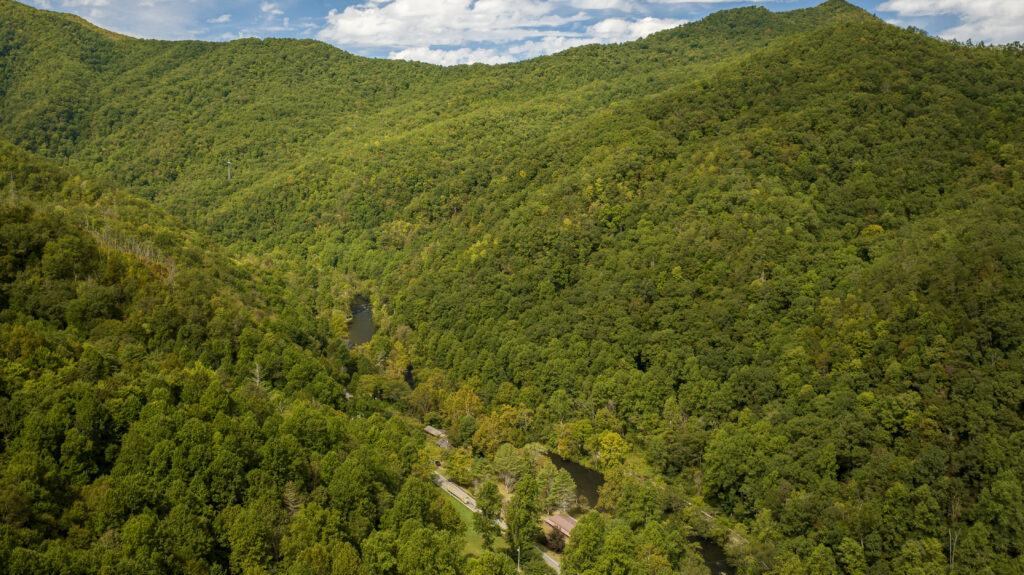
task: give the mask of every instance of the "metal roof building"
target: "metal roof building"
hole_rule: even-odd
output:
[[[567,538],[570,536],[570,533],[577,523],[576,519],[570,516],[564,515],[554,515],[543,518],[546,524],[559,531]]]

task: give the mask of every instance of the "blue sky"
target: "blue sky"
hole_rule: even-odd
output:
[[[73,12],[102,27],[139,38],[227,40],[243,37],[277,37],[316,38],[351,52],[370,57],[409,59],[447,65],[472,62],[497,63],[526,59],[583,44],[629,41],[700,18],[716,10],[758,4],[777,11],[814,6],[817,0],[704,1],[672,0],[179,0],[27,0],[28,4],[41,8]],[[853,3],[899,26],[914,25],[940,37],[996,43],[1024,41],[1024,0],[853,0]]]

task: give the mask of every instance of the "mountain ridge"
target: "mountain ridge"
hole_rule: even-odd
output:
[[[386,102],[389,98],[386,93],[383,101],[376,95],[380,91],[379,86],[383,86],[385,90],[390,92],[395,95],[401,92],[409,92],[410,87],[418,84],[410,84],[408,80],[404,82],[404,88],[401,87],[403,81],[388,79],[391,72],[382,71],[387,69],[396,70],[400,69],[405,70],[424,70],[430,77],[439,73],[443,75],[437,78],[438,81],[447,76],[453,76],[457,77],[467,73],[471,75],[467,78],[471,82],[475,82],[478,74],[469,69],[463,71],[447,69],[435,69],[429,66],[420,64],[412,64],[396,62],[374,61],[362,60],[358,58],[351,60],[352,56],[347,55],[343,52],[332,49],[327,49],[325,45],[314,45],[314,51],[321,52],[334,58],[339,57],[345,60],[374,66],[384,66],[384,70],[378,71],[378,76],[379,80],[372,86],[361,87],[355,86],[345,89],[352,94],[347,98],[333,89],[323,92],[325,97],[329,92],[331,101],[337,101],[338,97],[342,96],[344,104],[360,106],[359,102],[365,102],[364,106],[369,105],[373,106],[372,102]],[[220,52],[224,50],[236,50],[243,46],[250,46],[257,47],[261,50],[268,46],[268,42],[249,40],[243,40],[237,45],[230,43],[225,44],[199,45],[187,43],[180,44],[143,41],[133,42],[131,44],[142,46],[147,46],[153,49],[159,49],[163,47],[170,48],[174,51],[167,57],[174,58],[180,57],[172,54],[181,51],[188,53],[189,46],[195,46],[201,50],[201,53],[209,52],[211,49]],[[707,23],[696,23],[697,29],[701,26],[724,27],[729,28],[735,24],[734,20],[738,19],[742,20],[746,19],[746,15],[754,15],[759,19],[767,18],[769,20],[781,23],[795,17],[788,13],[781,15],[774,14],[762,9],[753,8],[749,9],[740,9],[730,13],[729,17],[724,19],[721,25],[714,23],[718,20],[723,18],[713,18]],[[528,63],[524,63],[523,66],[512,66],[511,69],[517,69],[525,72],[525,76],[521,74],[515,78],[509,78],[505,81],[513,81],[521,83],[524,79],[535,84],[537,83],[529,79],[533,74],[539,71],[528,68],[536,68],[550,62],[554,63],[560,60],[569,60],[575,57],[576,52],[570,52],[567,56],[555,58],[542,59]],[[140,81],[149,81],[142,78],[148,78],[155,73],[167,75],[169,73],[168,80],[181,76],[172,72],[162,72],[157,70],[132,72],[125,70],[130,76],[126,77],[125,80],[132,83]],[[241,87],[246,91],[242,92],[243,104],[247,101],[253,101],[254,96],[259,99],[254,101],[266,100],[266,96],[260,96],[258,93],[254,94],[252,87],[245,87],[244,82]],[[122,104],[109,111],[104,111],[100,113],[103,115],[112,115],[115,117],[120,114],[120,109],[130,108],[130,105]],[[330,116],[320,118],[321,123],[341,120],[345,117],[343,113],[339,116],[337,111],[331,112],[331,114],[335,119]],[[35,118],[41,115],[36,113],[31,106],[28,106],[26,122],[36,121]],[[595,46],[587,49],[581,49],[582,52],[595,51],[598,53],[609,53],[608,47]],[[326,131],[322,128],[315,127],[307,121],[305,130],[316,132],[326,135],[330,130]],[[809,15],[817,14],[813,8],[808,10],[798,11],[800,21]],[[97,80],[102,85],[115,85],[119,82],[111,78],[107,78],[103,80]],[[326,99],[323,103],[317,104],[316,107],[326,109],[338,109],[337,104],[328,104],[325,108]],[[88,125],[84,125],[76,130],[76,134],[70,137],[78,137],[79,133],[95,128]],[[287,85],[294,86],[299,81],[298,78],[294,79],[281,78]],[[269,41],[270,46],[281,45],[279,46],[296,45],[287,43],[294,41],[283,41],[285,43],[280,44],[281,41]],[[558,77],[565,76],[572,77],[572,74],[566,75],[558,72],[559,68],[557,68],[551,72],[545,73],[545,77],[552,73]],[[423,77],[420,73],[420,80],[413,80],[420,85],[430,85],[428,84],[423,84],[423,81],[431,82],[436,81]],[[109,94],[102,97],[105,99],[118,100],[118,95],[107,92]],[[493,94],[503,96],[508,93],[516,93],[501,89]],[[535,86],[531,86],[526,88],[521,87],[520,90],[532,90],[524,93],[529,94],[536,90]],[[97,155],[94,160],[90,161],[90,169],[92,169],[91,165],[98,161],[102,156]],[[337,85],[332,80],[323,85],[325,89],[329,86]],[[234,84],[237,80],[226,79],[227,86]],[[418,93],[423,97],[427,96],[422,87]],[[399,84],[397,93],[394,88],[388,88],[389,85],[393,86]],[[3,102],[8,105],[11,98],[9,95]],[[71,96],[72,100],[69,106],[75,106],[74,101],[75,96]],[[56,142],[49,142],[49,146],[57,145],[61,145]],[[64,76],[80,76],[80,74],[64,74]],[[90,78],[85,78],[79,82],[90,82]],[[2,87],[6,93],[11,90],[6,86]],[[23,135],[26,131],[19,128],[18,132]],[[173,101],[168,101],[168,105],[174,106]],[[856,11],[851,12],[860,16],[863,15]],[[635,43],[630,46],[639,46],[643,44]],[[105,90],[101,88],[96,91],[101,93]],[[268,109],[268,113],[274,113],[273,109]],[[544,81],[542,76],[538,76],[542,83]],[[259,121],[260,116],[256,116],[254,120]],[[485,75],[494,75],[489,72],[485,72]],[[593,79],[588,83],[595,85]],[[34,147],[28,142],[22,142],[30,145],[28,147]],[[565,87],[572,90],[572,85]],[[175,98],[169,94],[165,97]],[[133,81],[132,76],[139,78]],[[172,126],[168,126],[172,130],[176,129]],[[651,38],[658,38],[657,34]],[[218,56],[217,60],[224,60]],[[252,42],[258,42],[255,44],[249,44]],[[382,72],[385,76],[379,76]],[[352,93],[352,87],[356,89]],[[758,42],[763,42],[763,40],[758,40]],[[656,69],[652,67],[652,72]],[[198,91],[193,88],[193,92]],[[598,89],[605,90],[603,87]],[[124,64],[120,65],[122,69]],[[411,93],[417,93],[415,90]],[[9,134],[10,137],[15,134]],[[693,28],[694,24],[689,27]],[[251,63],[248,67],[252,67]],[[491,70],[486,68],[483,70]],[[658,74],[662,72],[654,72]],[[215,96],[210,96],[215,99]],[[493,69],[496,71],[500,69]],[[614,71],[612,77],[614,77]]]

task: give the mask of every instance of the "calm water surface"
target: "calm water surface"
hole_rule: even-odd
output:
[[[604,483],[604,476],[600,472],[583,466],[575,462],[560,457],[557,453],[550,452],[546,454],[558,469],[565,469],[572,477],[577,487],[577,495],[585,497],[589,507],[593,507],[597,504],[598,490]],[[727,563],[725,551],[720,545],[713,540],[701,537],[694,537],[692,540],[700,544],[702,558],[705,564],[711,571],[713,575],[736,575],[737,569]]]
[[[373,308],[371,303],[362,296],[356,296],[353,301],[352,306],[352,318],[349,323],[349,338],[348,343],[350,349],[354,347],[370,341],[376,330],[373,320]]]
[[[547,455],[551,460],[555,467],[560,469],[564,469],[572,476],[577,488],[577,495],[585,497],[588,507],[592,508],[596,506],[598,495],[598,490],[604,482],[604,476],[600,472],[583,466],[575,462],[564,459],[554,452],[549,452]]]
[[[702,557],[705,564],[711,571],[713,575],[736,575],[737,569],[727,563],[725,551],[718,543],[713,540],[701,537],[694,537],[692,540],[700,544]]]

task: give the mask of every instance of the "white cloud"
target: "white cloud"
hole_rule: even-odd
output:
[[[272,3],[268,2],[263,2],[260,7],[260,10],[264,13],[274,16],[281,15],[285,13],[279,8],[277,4]]]
[[[503,55],[492,49],[479,49],[462,48],[449,50],[439,49],[432,49],[428,47],[415,47],[389,53],[389,59],[413,60],[446,66],[475,63],[496,64],[509,62],[515,60],[508,55]]]
[[[570,4],[575,8],[585,10],[613,10],[630,11],[635,9],[636,5],[631,0],[570,0]]]
[[[574,35],[551,35],[515,43],[507,43],[494,48],[460,48],[446,49],[427,46],[418,46],[390,52],[388,57],[392,59],[412,60],[448,66],[449,65],[476,63],[498,64],[555,53],[571,48],[587,44],[631,41],[644,37],[654,32],[684,24],[684,20],[645,18],[635,21],[629,21],[618,18],[609,18],[601,21],[589,27],[585,33]]]
[[[389,58],[417,60],[445,65],[475,62],[499,63],[539,56],[590,43],[624,42],[646,36],[659,30],[684,24],[684,20],[647,17],[634,20],[620,17],[598,19],[609,10],[624,12],[638,7],[633,0],[444,0],[374,0],[329,13],[327,26],[318,33],[319,38],[349,49],[389,48]]]
[[[328,24],[318,35],[321,39],[345,46],[413,48],[423,46],[452,46],[476,42],[509,42],[560,34],[554,29],[581,19],[582,15],[561,16],[556,13],[554,4],[537,0],[412,0],[394,0],[373,2],[349,7],[342,11],[332,10],[327,18]]]
[[[941,31],[938,35],[942,37],[998,43],[1005,43],[1024,40],[1024,1],[1020,0],[889,0],[877,6],[879,11],[896,12],[902,19],[954,15],[959,18],[961,24]]]
[[[604,43],[619,43],[639,39],[658,31],[679,26],[685,24],[687,20],[664,19],[648,17],[635,21],[629,21],[619,18],[611,18],[600,21],[588,29],[589,34],[593,41]]]
[[[595,43],[593,38],[578,36],[571,37],[561,36],[551,36],[537,40],[529,41],[510,46],[508,52],[515,60],[531,58],[551,54],[575,47],[588,44]]]
[[[712,4],[721,0],[519,0],[356,0],[345,8],[331,11],[318,26],[311,17],[293,18],[297,0],[233,0],[217,3],[206,0],[25,0],[36,5],[62,5],[105,28],[137,37],[169,39],[201,38],[218,39],[274,35],[316,37],[356,53],[446,64],[477,62],[496,63],[535,57],[590,43],[622,42],[644,37],[656,31],[685,23],[671,16],[701,14],[693,7]],[[732,0],[741,3],[772,0]]]

